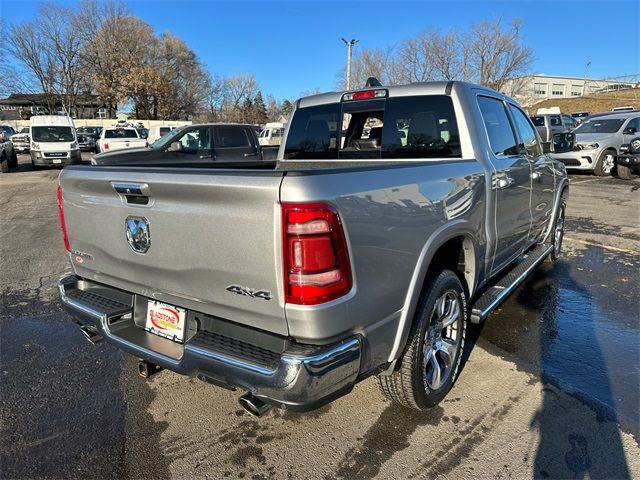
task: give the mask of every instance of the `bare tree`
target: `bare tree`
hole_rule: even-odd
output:
[[[464,40],[469,50],[469,62],[473,69],[473,79],[483,85],[499,90],[504,86],[508,79],[521,75],[527,71],[533,60],[533,53],[531,49],[521,44],[521,19],[515,19],[505,29],[501,18],[494,22],[484,21],[477,24],[473,24],[470,32]]]

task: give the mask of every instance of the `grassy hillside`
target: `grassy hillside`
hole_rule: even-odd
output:
[[[559,107],[562,112],[567,113],[582,111],[587,111],[591,113],[610,111],[613,107],[632,106],[640,111],[640,88],[634,88],[634,89],[594,94],[587,96],[562,99],[549,99],[535,104],[527,109],[533,114],[540,108]]]

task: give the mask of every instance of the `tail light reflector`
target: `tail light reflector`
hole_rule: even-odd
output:
[[[352,283],[349,259],[342,225],[336,209],[326,204],[316,203],[297,204],[282,203],[283,232],[285,299],[287,303],[306,305],[320,304],[339,298],[350,291]]]
[[[63,198],[63,194],[62,187],[58,184],[57,191],[57,198],[59,219],[62,232],[63,236],[64,243],[66,250],[70,252],[70,245],[66,225],[64,213]]]
[[[109,150],[109,145],[108,143],[104,143],[104,149],[105,151]]]

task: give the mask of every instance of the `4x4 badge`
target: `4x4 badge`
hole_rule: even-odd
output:
[[[253,290],[249,288],[238,285],[231,285],[226,288],[227,291],[238,294],[254,298],[258,298],[266,300],[271,300],[272,296],[270,291],[264,290]]]

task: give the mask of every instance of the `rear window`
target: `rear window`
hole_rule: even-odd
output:
[[[160,127],[159,132],[159,133],[161,137],[165,135],[171,131],[171,128],[169,127]]]
[[[107,129],[105,132],[105,138],[109,139],[128,138],[138,138],[138,135],[135,129]]]
[[[284,159],[401,159],[434,158],[460,158],[461,154],[457,123],[451,98],[443,95],[434,96],[406,97],[346,102],[303,108],[296,110],[290,127],[284,154]]]
[[[541,127],[545,126],[545,120],[543,116],[533,116],[535,117],[530,117],[533,124],[537,127]]]

